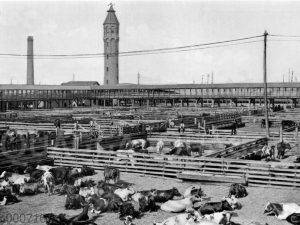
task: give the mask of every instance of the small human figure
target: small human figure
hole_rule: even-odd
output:
[[[79,129],[79,125],[77,120],[74,124],[74,130],[78,131],[77,130]]]
[[[183,134],[185,130],[185,126],[183,120],[182,120],[180,124],[180,133],[182,131]]]
[[[235,120],[232,126],[231,135],[236,135],[237,124],[237,120]]]

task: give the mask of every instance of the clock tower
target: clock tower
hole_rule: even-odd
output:
[[[117,18],[115,14],[115,11],[112,4],[110,4],[110,8],[109,8],[107,16],[103,24],[104,32],[104,38],[103,36],[104,44],[104,85],[114,85],[119,84],[119,64],[118,60],[119,50],[119,23]]]

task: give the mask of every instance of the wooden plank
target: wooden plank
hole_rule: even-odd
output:
[[[195,180],[203,182],[215,182],[236,183],[240,183],[245,184],[245,178],[240,177],[228,176],[224,176],[212,174],[200,174],[202,173],[196,174],[180,173],[176,175],[179,179],[188,180]]]

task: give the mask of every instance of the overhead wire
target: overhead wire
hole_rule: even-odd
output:
[[[162,48],[149,50],[127,51],[118,53],[118,56],[127,56],[142,55],[159,54],[190,51],[205,49],[224,47],[229,46],[260,42],[263,40],[245,41],[243,40],[248,40],[256,38],[263,37],[263,35],[259,35],[255,36],[248,37],[229,40],[223,41],[213,42],[201,44],[190,45],[168,48]],[[90,54],[86,54],[80,53],[82,54],[56,54],[58,55],[52,54],[47,55],[45,54],[35,54],[33,55],[35,59],[72,59],[91,58],[106,57],[106,56],[110,57],[117,56],[117,54],[94,53]],[[0,53],[0,58],[23,58],[29,56],[26,54],[3,53]],[[229,44],[223,44],[225,43],[231,43]]]

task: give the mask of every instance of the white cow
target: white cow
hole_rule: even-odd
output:
[[[170,200],[166,202],[161,205],[161,210],[168,212],[181,212],[187,210],[185,209],[193,208],[193,204],[196,202],[203,200],[197,196],[192,196],[190,197],[178,200]]]
[[[130,188],[126,187],[128,188],[124,188],[122,189],[120,188],[115,190],[114,193],[120,197],[124,202],[129,200],[131,199],[130,197],[136,192],[131,188]]]
[[[40,166],[42,165],[37,165],[36,169],[42,170],[46,172],[55,167],[52,166],[44,165]]]
[[[277,218],[281,220],[285,220],[288,216],[294,213],[300,213],[300,207],[298,204],[294,203],[272,203],[268,202],[265,208],[264,213],[269,214],[275,214]]]
[[[190,220],[197,221],[201,218],[200,214],[196,211],[191,212],[193,213],[186,213],[178,214],[178,215],[167,218],[167,219],[160,223],[154,223],[154,225],[184,225]]]
[[[161,154],[164,147],[164,142],[161,140],[160,139],[157,143],[156,147],[158,155],[159,154]]]

